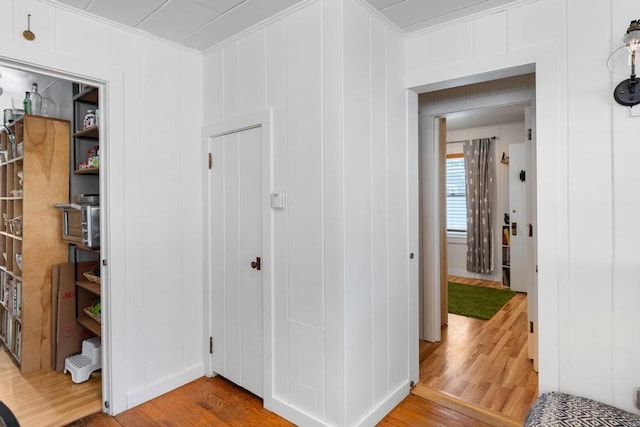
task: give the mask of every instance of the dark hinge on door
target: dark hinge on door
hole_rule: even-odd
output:
[[[208,169],[212,169],[212,165],[213,161],[212,154],[210,153],[208,153]]]
[[[532,140],[532,129],[528,129],[527,136],[528,140]]]
[[[209,350],[210,354],[213,354],[213,339],[214,338],[210,337],[209,342]]]

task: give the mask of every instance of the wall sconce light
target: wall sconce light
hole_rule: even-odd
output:
[[[622,81],[616,87],[613,95],[616,102],[622,105],[631,107],[640,103],[640,82],[636,76],[635,70],[637,55],[640,55],[640,19],[631,21],[631,22],[623,38],[624,45],[627,49],[629,53],[630,65],[631,69],[630,74],[630,78]]]

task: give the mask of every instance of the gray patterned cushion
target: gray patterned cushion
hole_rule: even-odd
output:
[[[525,421],[525,427],[534,427],[538,426],[551,427],[559,426],[560,427],[569,426],[573,427],[586,426],[633,426],[640,427],[640,416],[622,410],[609,405],[585,398],[563,393],[552,392],[541,395],[530,410]]]

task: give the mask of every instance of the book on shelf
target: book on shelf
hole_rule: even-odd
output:
[[[505,246],[510,246],[510,241],[509,228],[507,227],[503,227],[503,234],[502,239],[504,247]]]

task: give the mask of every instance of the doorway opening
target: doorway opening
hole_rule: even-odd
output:
[[[437,390],[457,399],[483,407],[522,422],[527,409],[537,396],[537,374],[534,368],[537,346],[537,316],[535,276],[535,211],[536,207],[535,162],[535,74],[531,73],[420,94],[419,100],[420,109],[421,191],[421,304],[420,386]],[[493,240],[491,250],[492,268],[490,274],[468,273],[467,268],[466,230],[448,230],[445,185],[447,154],[457,156],[462,153],[463,141],[470,141],[489,137],[494,170],[491,228]],[[447,285],[449,280],[463,283],[512,289],[520,292],[490,320],[484,321],[449,314],[447,308]],[[518,249],[510,246],[502,237],[504,227],[511,233],[512,221],[506,218],[512,216],[518,227],[513,237],[521,238]],[[528,175],[527,186],[520,188],[511,183],[513,176],[519,176],[521,166]],[[526,159],[509,164],[510,152],[517,158],[518,145],[525,147]],[[512,270],[517,262],[515,278]]]
[[[2,175],[0,202],[4,220],[0,227],[0,244],[3,254],[0,264],[0,364],[11,376],[10,388],[0,387],[0,396],[24,424],[41,424],[45,421],[63,425],[101,410],[108,394],[109,355],[107,339],[100,340],[100,336],[108,331],[108,325],[102,323],[103,313],[108,320],[109,300],[104,291],[109,277],[101,273],[102,252],[107,246],[107,216],[99,214],[99,207],[107,205],[105,168],[99,168],[106,146],[101,147],[100,129],[105,127],[106,117],[96,118],[98,111],[104,111],[103,95],[107,86],[102,82],[4,59],[0,64],[0,108],[3,112],[3,120],[0,124],[0,171]],[[64,214],[53,205],[86,204],[90,198],[96,225],[92,228],[97,234],[87,236],[91,244],[83,242],[85,236],[65,226]],[[83,375],[72,375],[75,365],[67,364],[76,354],[85,353],[85,348],[93,369],[86,380]],[[34,378],[38,385],[54,391],[35,395],[32,391]],[[85,271],[91,273],[92,281],[83,276]],[[89,318],[85,308],[94,308]],[[61,372],[69,367],[67,376]],[[18,233],[17,220],[21,225]]]

